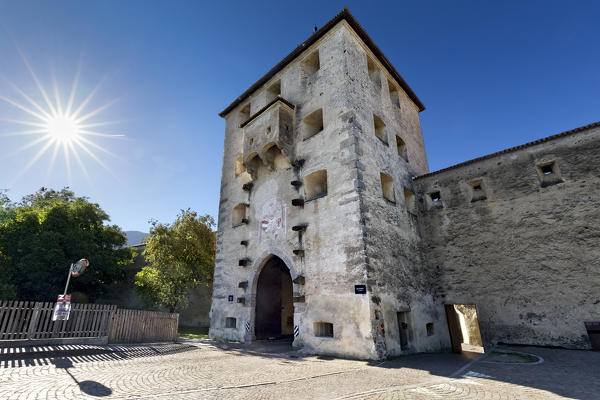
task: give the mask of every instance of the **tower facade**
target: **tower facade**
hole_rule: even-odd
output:
[[[348,11],[344,10],[303,43],[221,113],[226,123],[210,335],[219,338],[248,342],[258,339],[293,337],[293,345],[309,352],[372,359],[407,352],[436,350],[449,345],[448,334],[429,328],[429,323],[439,320],[444,307],[434,302],[432,295],[432,278],[422,266],[417,223],[417,204],[411,177],[428,173],[428,168],[418,114],[424,106]]]

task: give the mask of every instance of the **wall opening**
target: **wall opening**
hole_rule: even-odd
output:
[[[314,335],[318,337],[328,337],[333,338],[334,334],[333,328],[333,324],[328,322],[316,322],[313,324],[314,330]]]
[[[590,342],[592,350],[596,351],[600,351],[600,322],[584,322],[586,329]]]
[[[235,175],[236,177],[240,175],[245,172],[246,172],[246,169],[244,165],[243,164],[242,158],[241,156],[237,158],[235,162]]]
[[[250,117],[250,103],[249,103],[244,106],[241,109],[239,113],[239,123],[241,124],[247,121]]]
[[[386,130],[386,126],[384,122],[378,117],[374,114],[373,115],[375,136],[386,145],[388,145],[387,135]]]
[[[409,189],[408,188],[404,188],[404,196],[406,209],[408,213],[412,214],[416,214],[416,209],[415,196],[413,192]]]
[[[247,205],[243,203],[240,203],[234,207],[232,214],[232,227],[236,227],[246,223],[248,222],[247,219],[246,215]]]
[[[408,162],[407,149],[406,143],[398,136],[396,134],[396,143],[398,155]]]
[[[400,347],[402,351],[409,349],[409,320],[410,322],[409,315],[409,311],[404,311],[402,312],[397,312],[397,320],[399,332]]]
[[[270,102],[279,96],[281,96],[281,80],[278,80],[268,87],[266,92],[267,102],[268,103]]]
[[[305,197],[305,201],[316,199],[327,195],[327,170],[320,170],[307,175],[304,179]]]
[[[262,269],[258,278],[257,286],[255,316],[255,335],[256,339],[266,339],[270,340],[284,338],[292,338],[294,325],[293,316],[294,311],[293,304],[293,289],[291,275],[285,263],[279,258],[275,256],[271,256]]]
[[[550,186],[562,182],[559,170],[557,164],[553,161],[548,162],[537,164],[537,169],[539,177],[541,182],[541,186],[544,187]]]
[[[426,326],[426,330],[427,336],[432,336],[434,333],[434,324],[432,323],[427,323]]]
[[[393,105],[398,108],[400,108],[400,103],[399,92],[393,82],[388,79],[388,85],[390,100],[392,104]]]
[[[463,352],[468,352],[483,353],[484,351],[476,309],[476,305],[458,305],[454,304],[445,306],[448,325],[453,351],[458,353]]]
[[[301,63],[301,69],[303,78],[307,78],[311,76],[315,73],[320,69],[320,64],[319,51],[317,50],[311,54],[304,59]]]
[[[484,187],[483,181],[481,179],[477,179],[470,182],[469,181],[469,185],[471,189],[471,202],[475,202],[485,200],[487,199],[486,191]]]
[[[429,194],[430,198],[433,203],[437,203],[441,201],[441,195],[440,191],[435,191]]]
[[[371,81],[374,85],[379,86],[381,85],[380,76],[380,71],[373,59],[371,57],[367,56],[367,64],[368,74]]]
[[[303,138],[307,139],[315,135],[320,132],[324,129],[323,120],[323,109],[318,109],[304,118],[302,127],[303,133]]]
[[[394,190],[393,179],[388,175],[382,172],[381,171],[380,175],[382,194],[385,199],[391,202],[395,203],[395,194]]]
[[[227,317],[225,321],[225,327],[228,328],[236,328],[236,318],[231,317]]]

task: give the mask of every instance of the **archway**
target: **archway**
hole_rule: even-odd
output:
[[[255,319],[255,335],[256,339],[278,339],[287,337],[292,338],[294,326],[293,317],[293,287],[290,272],[285,263],[278,256],[272,256],[264,265],[259,275],[257,285]]]

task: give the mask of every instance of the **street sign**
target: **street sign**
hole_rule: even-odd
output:
[[[69,318],[71,307],[71,294],[63,294],[58,296],[57,301],[54,309],[52,319],[53,321],[62,320],[68,320]]]
[[[355,285],[355,294],[366,294],[366,285]]]

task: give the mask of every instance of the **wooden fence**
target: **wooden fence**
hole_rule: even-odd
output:
[[[0,301],[0,346],[4,341],[60,343],[63,339],[69,339],[71,343],[88,338],[102,338],[110,343],[136,343],[156,341],[173,341],[177,340],[178,314],[121,309],[114,305],[86,304],[72,304],[69,320],[51,321],[55,302]]]
[[[148,311],[121,309],[117,309],[113,316],[111,328],[109,334],[109,343],[135,343],[165,341],[173,341],[177,340],[178,334],[178,326],[179,314],[175,313],[156,312]]]

